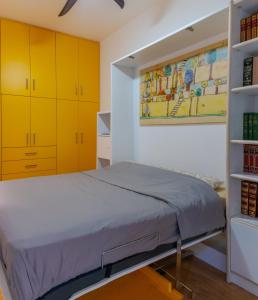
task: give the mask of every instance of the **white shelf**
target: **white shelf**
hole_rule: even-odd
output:
[[[241,51],[251,56],[257,54],[258,54],[258,38],[256,38],[243,42],[239,43],[232,46],[232,49],[239,51]]]
[[[98,112],[98,136],[110,136],[111,134],[111,113],[107,111],[103,111],[105,112]]]
[[[233,144],[237,144],[248,145],[258,145],[258,141],[256,140],[231,140],[230,142]]]
[[[232,179],[233,178],[241,180],[245,180],[254,182],[258,182],[258,175],[249,173],[234,173],[230,175]]]
[[[258,218],[250,217],[251,216],[240,214],[242,215],[237,215],[232,217],[231,220],[236,222],[245,223],[245,224],[258,227]]]
[[[258,85],[250,85],[252,86],[248,86],[233,88],[231,91],[232,93],[237,94],[241,94],[251,96],[258,96]]]

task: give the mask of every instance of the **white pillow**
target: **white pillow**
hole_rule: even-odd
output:
[[[191,176],[199,179],[205,182],[211,186],[215,191],[218,190],[223,189],[225,188],[225,184],[223,181],[213,177],[201,175],[197,173],[192,172],[188,172],[176,169],[170,168],[166,168],[155,165],[154,164],[152,165],[144,163],[142,163],[134,161],[127,161],[129,162],[143,165],[156,167],[162,169],[176,172],[182,174]]]

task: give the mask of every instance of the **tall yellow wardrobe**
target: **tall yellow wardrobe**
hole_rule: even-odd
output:
[[[70,172],[93,169],[96,165],[96,114],[98,110],[99,94],[99,43],[69,36],[44,29],[9,20],[1,19],[1,134],[1,163],[1,174],[3,180],[10,179]]]

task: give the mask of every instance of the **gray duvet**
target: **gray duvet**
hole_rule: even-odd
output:
[[[120,163],[107,170],[103,170],[14,181],[0,183],[0,258],[4,266],[12,295],[15,300],[33,300],[43,295],[54,287],[80,275],[101,267],[101,263],[106,264],[111,263],[140,252],[152,250],[159,245],[176,241],[179,237],[185,239],[213,230],[223,227],[225,224],[223,203],[212,189],[205,183],[195,178],[151,167],[130,163]]]

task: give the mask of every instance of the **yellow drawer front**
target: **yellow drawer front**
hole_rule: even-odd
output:
[[[9,174],[3,175],[2,179],[5,180],[9,180],[20,179],[27,178],[31,177],[44,176],[56,175],[56,170],[46,170],[48,171],[44,171],[32,172],[27,173]],[[1,297],[0,299],[1,300]]]
[[[56,158],[52,158],[48,159],[39,159],[29,160],[13,161],[3,162],[2,167],[2,174],[5,175],[7,174],[24,173],[37,171],[54,170],[56,169]]]
[[[51,158],[56,158],[56,147],[54,146],[52,147],[38,147],[18,148],[3,148],[2,151],[2,160],[5,161],[13,161],[29,159]]]

